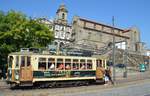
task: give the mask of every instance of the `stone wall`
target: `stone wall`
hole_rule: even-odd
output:
[[[94,43],[92,44],[97,46],[97,48],[100,48],[106,46],[111,42],[112,42],[113,34],[112,29],[114,30],[114,34],[115,36],[116,42],[120,42],[126,40],[124,39],[129,39],[129,37],[122,34],[124,30],[122,29],[117,28],[110,26],[99,23],[92,21],[88,21],[90,20],[83,19],[79,17],[74,17],[73,22],[72,29],[73,27],[73,33],[75,34],[74,37],[76,43],[85,44],[89,45],[88,44],[88,42],[90,42]]]

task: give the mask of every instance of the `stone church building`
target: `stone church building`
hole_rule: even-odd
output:
[[[52,45],[49,45],[49,49],[55,49],[56,54],[61,54],[60,52],[67,49],[68,49],[74,50],[70,52],[80,52],[80,51],[96,55],[99,55],[109,57],[109,60],[112,60],[112,53],[113,37],[115,37],[116,56],[115,56],[117,59],[116,64],[124,64],[125,58],[125,53],[126,55],[128,60],[127,64],[135,66],[139,66],[137,65],[144,62],[143,56],[144,58],[145,53],[144,44],[145,43],[141,42],[140,35],[140,31],[135,27],[130,28],[130,27],[125,29],[116,27],[114,26],[95,21],[84,18],[78,16],[74,16],[72,20],[71,25],[68,21],[68,12],[69,12],[64,4],[63,5],[62,3],[56,11],[56,15],[55,19],[51,20],[49,20],[45,18],[41,18],[41,23],[43,23],[50,27],[54,32],[54,34],[55,40],[54,40]]]
[[[75,48],[87,50],[96,50],[105,48],[112,45],[113,41],[113,36],[115,36],[115,44],[117,48],[122,49],[128,49],[128,51],[130,51],[138,53],[142,53],[144,49],[143,46],[143,44],[140,39],[140,31],[136,28],[127,28],[125,29],[119,28],[109,25],[104,24],[96,21],[88,20],[88,19],[77,16],[74,16],[73,21],[72,19],[72,24],[69,24],[68,19],[68,12],[69,12],[64,4],[61,4],[57,10],[56,12],[56,16],[54,20],[49,22],[48,24],[52,26],[53,32],[54,30],[55,39],[53,43],[58,47],[56,48],[61,48],[62,46],[66,46],[66,45],[70,47]],[[48,21],[46,20],[43,21],[47,24]]]
[[[128,50],[133,51],[141,51],[143,50],[143,46],[140,39],[140,32],[137,28],[133,28],[127,29],[129,30],[119,28],[104,24],[94,21],[83,18],[76,16],[73,19],[72,29],[73,37],[75,41],[73,41],[77,44],[84,44],[92,46],[93,50],[95,48],[99,49],[105,46],[107,46],[112,43],[113,39],[113,36],[115,36],[115,39],[116,47],[123,49],[128,48]]]

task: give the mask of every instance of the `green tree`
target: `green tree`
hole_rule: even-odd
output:
[[[7,57],[10,52],[19,51],[20,49],[21,48],[38,47],[45,47],[49,44],[50,44],[54,37],[53,33],[50,28],[49,28],[43,24],[39,23],[37,20],[33,20],[33,19],[27,17],[27,16],[20,12],[12,11],[12,10],[6,13],[0,11],[0,67],[2,70],[2,67],[6,66],[7,61]]]

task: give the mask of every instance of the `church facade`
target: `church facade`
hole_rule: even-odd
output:
[[[65,45],[70,43],[72,39],[72,26],[69,24],[67,19],[68,15],[68,10],[67,10],[65,5],[63,4],[61,4],[57,10],[56,13],[55,19],[51,20],[49,20],[46,18],[41,18],[37,19],[41,22],[39,23],[42,23],[49,27],[54,33],[54,38],[55,38],[52,45],[49,45],[50,48],[55,49],[59,49]]]
[[[80,44],[84,44],[93,46],[93,49],[96,48],[100,49],[101,48],[108,45],[113,43],[113,36],[115,36],[115,43],[117,48],[125,49],[126,48],[131,51],[139,51],[139,52],[143,50],[143,44],[141,43],[140,36],[140,31],[136,28],[131,28],[127,30],[104,24],[90,20],[86,19],[76,16],[73,19],[72,29],[73,31],[75,43]]]
[[[65,6],[64,4],[61,4],[58,9],[56,13],[56,17],[53,22],[54,25],[53,28],[55,35],[55,42],[54,40],[55,45],[61,46],[59,47],[66,45],[64,44],[70,43],[72,31],[72,26],[68,24],[67,15],[68,15],[68,11]]]

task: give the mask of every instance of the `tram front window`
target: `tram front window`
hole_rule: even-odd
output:
[[[21,56],[21,67],[25,67],[25,56]]]
[[[12,68],[13,60],[13,56],[10,56],[8,59],[8,67],[11,68]]]
[[[19,67],[19,56],[16,56],[16,67],[15,65],[16,68]]]
[[[31,64],[31,57],[27,56],[27,66],[30,66]]]

